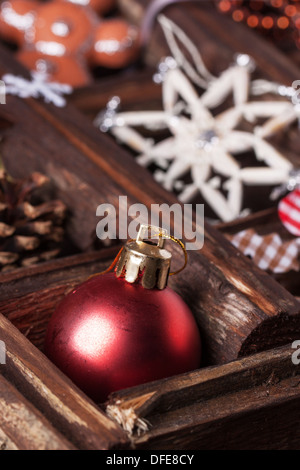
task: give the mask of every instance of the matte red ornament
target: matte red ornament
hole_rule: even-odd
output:
[[[193,315],[180,296],[168,287],[160,289],[156,286],[152,289],[143,287],[143,276],[149,265],[140,272],[138,282],[129,283],[122,275],[118,278],[118,272],[124,272],[124,261],[130,264],[125,252],[123,259],[120,258],[117,273],[99,275],[83,283],[64,299],[51,319],[46,333],[45,350],[48,357],[88,395],[97,402],[104,402],[111,392],[150,381],[167,377],[195,369],[200,366],[201,346],[200,335]],[[164,282],[164,272],[157,283]],[[137,243],[143,249],[146,242]],[[148,274],[152,272],[153,264]]]

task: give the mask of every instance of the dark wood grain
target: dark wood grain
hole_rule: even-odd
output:
[[[7,130],[1,150],[7,169],[15,176],[22,176],[32,171],[39,171],[51,177],[57,189],[57,195],[69,208],[71,214],[68,227],[68,233],[73,242],[83,248],[87,248],[95,237],[97,219],[95,215],[97,206],[103,202],[108,202],[118,208],[119,195],[127,195],[129,205],[140,201],[150,210],[151,204],[178,203],[177,199],[158,185],[144,168],[139,167],[128,153],[107,136],[100,134],[80,112],[71,106],[60,109],[33,99],[23,100],[8,96],[7,104],[14,126]],[[205,363],[225,363],[241,355],[284,344],[299,336],[300,322],[298,301],[265,273],[256,268],[251,261],[243,257],[221,234],[206,224],[204,246],[200,252],[190,251],[188,266],[182,274],[171,278],[170,284],[184,299],[191,308],[198,322],[203,338]],[[0,72],[9,71],[20,73],[20,67],[4,50],[0,49]],[[174,265],[180,266],[182,262],[180,250],[174,250]],[[251,333],[253,340],[246,342]],[[272,335],[268,334],[269,327]]]
[[[52,425],[69,440],[72,444],[80,449],[109,449],[118,445],[121,449],[128,442],[125,434],[118,425],[113,422],[82,393],[36,348],[2,315],[0,315],[0,337],[6,346],[6,364],[1,367],[3,376],[17,388],[22,395],[39,409]]]
[[[153,423],[152,435],[142,437],[136,440],[135,444],[137,449],[143,449],[148,448],[162,450],[178,448],[192,450],[299,450],[300,445],[299,426],[299,413],[297,408],[299,401],[299,377],[280,382],[279,386],[275,385],[269,395],[265,386],[258,387],[248,391],[244,391],[223,397],[216,401],[196,405],[168,414],[166,424],[157,416]]]
[[[146,419],[150,429],[140,436],[136,433],[132,439],[136,448],[167,449],[255,449],[300,449],[300,430],[299,423],[300,411],[297,405],[300,397],[300,368],[292,363],[291,354],[295,351],[290,345],[281,349],[269,351],[224,365],[190,373],[163,381],[155,382],[113,394],[109,403],[123,409],[133,408],[137,416]]]
[[[161,106],[161,88],[153,83],[152,77],[155,69],[147,68],[142,70],[138,69],[120,76],[108,79],[102,79],[89,86],[76,89],[72,95],[68,98],[68,102],[73,104],[76,108],[87,115],[92,119],[102,110],[105,108],[109,100],[114,96],[120,96],[121,102],[122,110],[130,110],[141,109],[141,105],[146,109],[159,109]]]
[[[0,375],[0,448],[3,450],[72,450],[76,448],[62,436],[60,434],[31,403],[26,400],[4,377]],[[4,368],[3,364],[0,368]]]

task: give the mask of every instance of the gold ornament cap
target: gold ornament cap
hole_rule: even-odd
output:
[[[141,225],[138,235],[136,240],[127,242],[123,249],[117,264],[116,273],[116,277],[124,277],[127,282],[132,283],[139,282],[144,288],[149,289],[157,288],[161,290],[167,286],[171,260],[172,256],[170,252],[164,249],[165,239],[164,237],[168,238],[167,230],[149,225]],[[157,238],[157,242],[152,241]]]

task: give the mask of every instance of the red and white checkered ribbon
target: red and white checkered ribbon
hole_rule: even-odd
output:
[[[263,236],[258,235],[253,229],[248,229],[231,236],[227,236],[235,247],[239,249],[244,254],[252,259],[257,266],[264,270],[267,270],[276,273],[281,273],[288,272],[292,270],[297,271],[300,269],[299,262],[300,238],[298,238],[284,242],[278,234],[274,233]]]
[[[286,229],[291,233],[296,236],[300,236],[300,188],[294,189],[294,191],[290,193],[279,202],[278,209],[278,213],[281,220]]]

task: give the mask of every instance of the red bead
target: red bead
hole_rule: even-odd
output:
[[[109,19],[99,24],[94,35],[94,43],[89,55],[89,60],[92,65],[97,65],[113,69],[127,66],[137,58],[139,51],[139,36],[137,28],[133,26],[121,19]]]
[[[111,392],[150,381],[174,375],[198,368],[200,364],[201,348],[200,336],[194,317],[182,299],[171,288],[147,290],[138,284],[129,284],[123,279],[117,279],[114,273],[97,276],[82,284],[64,299],[51,319],[46,333],[45,351],[49,358],[87,394],[97,402],[103,402]]]

